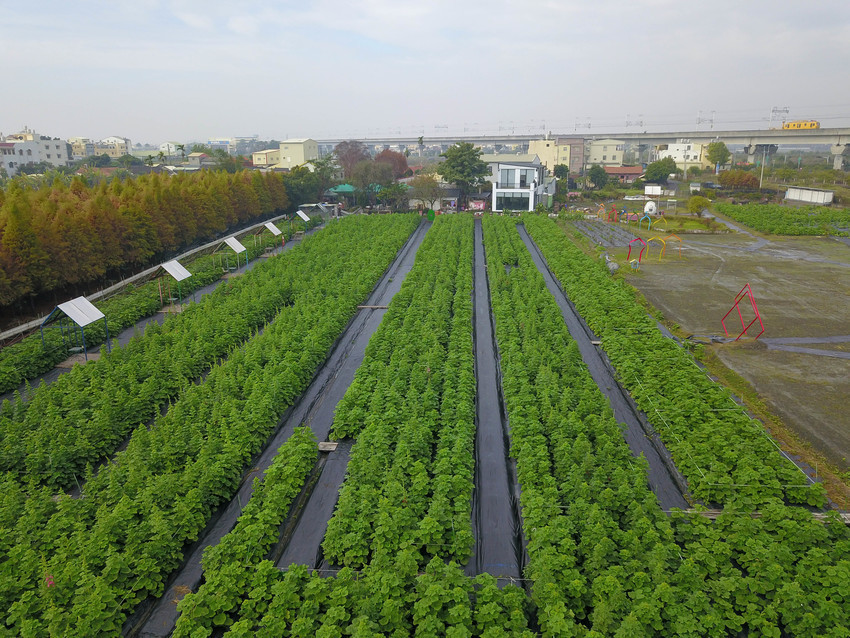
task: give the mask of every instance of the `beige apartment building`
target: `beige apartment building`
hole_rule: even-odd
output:
[[[289,139],[281,142],[279,151],[280,155],[277,167],[289,169],[319,158],[317,141],[309,138],[301,138],[297,139]]]
[[[269,149],[252,153],[252,162],[255,167],[269,167],[277,165],[280,163],[281,155],[281,150],[279,149]]]
[[[586,166],[589,167],[594,165],[607,166],[622,166],[623,160],[625,141],[609,138],[596,140],[590,140],[587,144],[587,155]]]
[[[553,139],[531,140],[529,144],[528,153],[537,155],[548,171],[553,172],[556,165],[567,165],[571,174],[581,174],[584,162],[584,153],[585,143],[583,138],[573,137],[558,137]]]
[[[100,155],[105,154],[112,158],[118,158],[131,153],[131,146],[130,139],[114,136],[105,138],[94,144],[94,155]]]
[[[677,168],[682,169],[686,174],[688,169],[696,167],[700,169],[713,168],[713,164],[704,157],[707,152],[707,145],[692,143],[686,139],[680,139],[677,143],[660,145],[656,147],[657,155],[659,160],[669,157],[673,159],[676,164]]]

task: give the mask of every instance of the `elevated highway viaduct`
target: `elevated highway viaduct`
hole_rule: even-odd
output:
[[[730,145],[743,145],[752,163],[763,153],[774,154],[780,145],[830,145],[835,169],[841,169],[850,141],[850,128],[820,128],[805,130],[766,129],[652,132],[613,132],[588,134],[584,133],[549,134],[549,138],[566,137],[592,139],[611,138],[642,145],[672,144],[684,139],[697,144],[706,144],[718,140]],[[475,135],[426,137],[423,142],[428,145],[441,145],[446,147],[459,142],[469,142],[478,146],[507,145],[527,145],[529,141],[542,138],[540,134],[513,134],[509,135]],[[370,138],[357,139],[362,143],[373,146],[392,145],[409,147],[413,149],[418,147],[419,136]],[[317,140],[320,146],[333,147],[344,139]]]

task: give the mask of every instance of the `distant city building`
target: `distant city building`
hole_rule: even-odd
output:
[[[252,162],[255,167],[271,167],[279,164],[281,157],[281,150],[279,149],[269,149],[252,153]]]
[[[319,159],[318,145],[315,140],[308,138],[287,139],[280,143],[280,158],[277,167],[288,169],[304,164],[311,160]]]
[[[173,156],[178,155],[181,151],[177,148],[181,144],[177,142],[165,142],[159,145],[159,151],[163,153],[168,156]]]
[[[71,155],[73,160],[77,160],[92,156],[95,154],[95,144],[93,140],[87,138],[77,137],[68,138],[68,142],[71,147]]]
[[[227,153],[230,154],[235,151],[237,142],[234,138],[212,138],[207,141],[207,145],[210,149],[215,150],[219,149],[223,150]]]
[[[214,165],[216,161],[205,153],[199,152],[192,152],[187,157],[188,164],[192,167],[200,168]]]
[[[585,142],[583,138],[577,137],[558,137],[553,139],[533,140],[529,141],[528,153],[537,155],[548,171],[552,173],[557,165],[564,165],[569,167],[569,173],[577,175],[581,173],[584,163]]]
[[[587,147],[586,160],[586,168],[594,165],[607,166],[622,166],[625,141],[616,139],[606,138],[598,140],[590,140],[586,143]]]
[[[66,140],[41,135],[32,130],[25,128],[22,132],[6,136],[0,135],[2,167],[10,177],[17,174],[23,165],[45,162],[55,167],[66,166],[70,160],[70,152],[69,145]]]
[[[130,139],[114,136],[105,138],[95,143],[94,155],[101,155],[105,154],[114,159],[130,153],[132,146]]]
[[[622,166],[624,167],[603,167],[610,180],[611,179],[615,179],[623,184],[631,184],[643,175],[646,171],[641,167]]]
[[[690,168],[696,167],[701,169],[714,167],[713,165],[704,158],[707,151],[707,145],[692,143],[689,140],[683,139],[674,144],[663,144],[656,147],[657,154],[657,158],[661,160],[669,157],[673,159],[677,167],[685,172]]]

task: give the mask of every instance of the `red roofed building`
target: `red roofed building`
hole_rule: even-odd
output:
[[[633,182],[644,175],[645,171],[641,166],[636,166],[632,167],[628,166],[617,167],[605,166],[604,169],[610,180],[611,179],[616,179],[623,184],[629,184]]]

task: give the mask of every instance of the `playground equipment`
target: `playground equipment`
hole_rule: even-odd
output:
[[[640,261],[636,259],[632,259],[629,261],[631,269],[636,271],[640,269]]]
[[[607,219],[608,222],[619,222],[619,212],[616,206],[612,205],[611,210],[608,212]]]
[[[654,215],[658,213],[658,208],[656,203],[652,201],[648,201],[644,207],[644,215]]]
[[[649,259],[649,253],[650,243],[653,241],[659,241],[662,245],[658,260],[660,262],[662,259],[666,250],[666,243],[665,239],[660,236],[656,236],[647,240],[647,256]]]
[[[678,255],[681,260],[682,256],[681,252],[682,248],[682,242],[681,238],[674,234],[670,234],[664,238],[665,242],[670,240],[673,239],[677,240],[679,242],[678,249]]]
[[[741,323],[742,330],[735,340],[736,341],[746,334],[750,327],[758,320],[761,330],[753,339],[758,339],[765,330],[760,314],[758,310],[749,281],[736,296],[732,307],[721,320],[725,335],[730,336],[725,323],[726,318],[731,314],[733,310],[737,310]],[[752,308],[754,313],[754,317],[746,326],[740,307],[740,302],[745,298],[749,299]]]
[[[603,220],[604,220],[605,216],[605,206],[602,202],[597,205],[596,215],[598,219]]]
[[[632,244],[638,242],[642,245],[637,260],[639,264],[642,259],[642,257],[647,245],[645,241],[641,237],[637,237],[629,242],[629,249],[627,257],[627,260],[633,261],[630,256],[632,249]]]
[[[667,217],[661,216],[653,220],[653,225],[656,229],[656,231],[660,230],[661,232],[667,232]],[[659,230],[659,225],[661,227]]]

